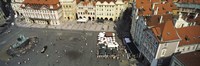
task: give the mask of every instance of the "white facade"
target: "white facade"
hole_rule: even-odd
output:
[[[127,1],[122,2],[124,1],[118,0],[115,2],[111,1],[111,2],[104,1],[104,2],[97,1],[96,6],[96,19],[102,19],[114,21],[119,18],[120,14],[127,8],[127,4],[129,3],[123,3]]]
[[[76,18],[76,6],[77,8],[76,4],[76,0],[59,0],[61,4],[62,8],[62,12],[64,20],[75,20]]]
[[[44,5],[39,5],[41,6],[40,9],[32,9],[34,8],[31,8],[35,6],[29,7],[30,6],[25,6],[25,4],[23,4],[22,7],[22,12],[25,18],[26,22],[38,24],[53,25],[60,25],[60,21],[62,17],[62,9],[60,8],[60,4],[54,5],[55,8],[55,6],[58,8],[54,9],[52,4],[51,6],[50,4],[50,9],[49,9]]]
[[[162,63],[161,61],[162,59],[160,58],[168,57],[172,55],[174,52],[175,54],[176,49],[178,46],[180,40],[165,41],[163,42],[159,41],[155,35],[150,28],[148,28],[147,24],[146,26],[146,21],[144,17],[139,17],[137,21],[136,20],[136,25],[135,32],[133,36],[134,37],[134,41],[138,50],[139,50],[141,54],[139,55],[143,55],[152,66],[154,66],[154,65]]]
[[[23,16],[22,9],[21,7],[22,3],[24,0],[11,0],[11,5],[14,11],[16,17],[17,16]]]
[[[199,48],[200,44],[192,44],[188,45],[180,46],[176,49],[176,52],[186,53],[191,52],[198,50],[200,50]]]
[[[95,7],[96,9],[95,4],[97,4],[93,1],[89,2],[90,1],[82,1],[78,3],[77,8],[77,13],[78,19],[80,19],[85,18],[89,20],[95,20],[95,14],[96,13],[95,9],[96,11]]]

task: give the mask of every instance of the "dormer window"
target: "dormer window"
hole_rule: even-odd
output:
[[[22,7],[25,7],[25,4],[22,4]]]
[[[53,5],[50,5],[50,9],[53,9]]]
[[[61,5],[57,4],[58,7]]]

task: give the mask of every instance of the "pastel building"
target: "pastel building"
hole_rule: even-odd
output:
[[[76,6],[76,0],[60,0],[60,4],[62,7],[61,6],[62,10],[63,20],[75,20],[76,18],[76,13],[77,9],[76,11],[77,4]]]
[[[107,20],[114,21],[119,18],[121,13],[126,9],[128,5],[128,1],[124,0],[97,0],[96,5],[96,19],[103,19]]]
[[[84,0],[86,1],[80,1],[77,5],[77,13],[78,19],[87,18],[85,19],[91,20],[95,20],[96,12],[96,7],[95,6],[96,2],[94,1]]]
[[[23,14],[21,6],[24,0],[11,0],[11,5],[14,11],[16,17],[17,16],[23,16]]]
[[[24,0],[23,4],[21,6],[23,15],[25,18],[26,22],[32,23],[34,24],[38,24],[53,25],[58,25],[62,22],[59,21],[62,19],[62,11],[61,6],[59,2],[59,0]]]

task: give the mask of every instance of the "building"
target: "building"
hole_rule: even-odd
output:
[[[96,5],[96,19],[103,19],[107,20],[114,21],[119,18],[120,18],[120,14],[124,12],[123,11],[128,7],[128,1],[126,0],[97,0]]]
[[[192,52],[198,50],[200,50],[200,26],[198,25],[194,26],[192,26],[180,28],[177,28],[177,31],[182,40],[180,41],[178,47],[177,47],[175,52],[177,53],[177,52],[181,53],[185,53]]]
[[[176,14],[177,10],[177,7],[174,5],[172,0],[166,0],[168,1],[162,0],[134,0],[133,2],[133,4],[132,17],[133,15],[132,20],[132,24],[131,31],[132,35],[136,35],[134,33],[136,26],[136,22],[140,16],[145,16],[149,17],[153,15],[161,15],[172,14]],[[158,20],[160,19],[155,19]],[[143,18],[142,19],[143,21]]]
[[[171,61],[170,66],[199,66],[200,65],[199,61],[200,62],[199,58],[200,60],[200,52],[198,51],[194,51],[196,52],[192,52],[183,54],[178,54],[173,56]]]
[[[197,12],[196,15],[192,14],[188,15],[180,13],[179,14],[179,18],[176,20],[175,25],[176,28],[179,28],[191,26],[200,25],[200,14],[199,16]]]
[[[95,20],[95,17],[96,13],[95,15],[96,11],[96,5],[95,7],[96,2],[94,1],[84,0],[86,1],[80,1],[77,5],[77,15],[79,19],[85,18],[89,20]]]
[[[3,12],[1,8],[0,9],[0,25],[1,27],[4,23],[5,25],[6,19],[5,18],[5,14]],[[1,5],[0,4],[0,6],[1,6]]]
[[[137,21],[136,24],[135,32],[133,36],[135,44],[137,48],[140,52],[138,57],[140,58],[144,58],[143,60],[145,64],[153,66],[157,65],[160,66],[164,66],[168,64],[171,57],[174,53],[185,53],[192,52],[198,50],[200,50],[200,38],[199,40],[200,32],[200,27],[199,25],[191,26],[180,28],[175,28],[173,18],[173,16],[168,14],[169,15],[162,15],[144,16],[140,16]],[[195,31],[191,31],[192,28]]]
[[[24,0],[23,4],[20,6],[22,9],[23,16],[25,17],[26,22],[37,24],[53,25],[58,25],[62,22],[59,21],[62,19],[62,11],[61,6],[59,2],[59,0],[36,0],[38,1],[34,0]]]
[[[76,18],[76,10],[77,12],[76,7],[77,7],[76,4],[76,0],[60,0],[60,3],[62,7],[62,11],[63,19],[66,20],[75,20]]]
[[[144,20],[146,20],[150,22],[148,22],[144,21],[142,16],[139,18],[137,24],[136,22],[136,26],[134,38],[136,46],[140,52],[139,55],[140,58],[145,57],[145,59],[143,61],[148,65],[154,66],[158,64],[158,65],[163,63],[163,59],[161,58],[171,56],[175,51],[178,46],[179,41],[181,40],[174,27],[173,24],[172,20],[168,17],[169,15],[163,17],[164,18],[163,21],[161,20],[157,20],[157,25],[156,22],[155,18],[157,19],[157,17],[161,17],[162,20],[162,17],[163,16],[159,16],[155,15],[157,16],[150,16],[152,17]],[[153,20],[155,21],[151,22],[151,20]]]
[[[23,14],[21,6],[24,0],[10,0],[12,1],[11,4],[12,7],[14,11],[15,15],[15,17],[19,16],[23,16]]]
[[[174,4],[178,7],[179,11],[177,12],[189,14],[192,13],[196,13],[200,11],[200,0],[194,0],[196,1],[190,0],[180,0],[178,1]]]

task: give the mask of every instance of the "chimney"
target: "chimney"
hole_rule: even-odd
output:
[[[193,18],[196,19],[199,13],[196,13],[195,17]]]
[[[196,23],[196,22],[194,22],[193,24],[195,27]]]
[[[154,12],[154,15],[157,15],[159,7],[158,6]]]
[[[164,16],[160,16],[159,24],[160,23],[162,23],[163,17]]]
[[[152,9],[154,9],[155,5],[155,3],[152,4]]]
[[[182,13],[179,12],[179,18],[182,18]]]

